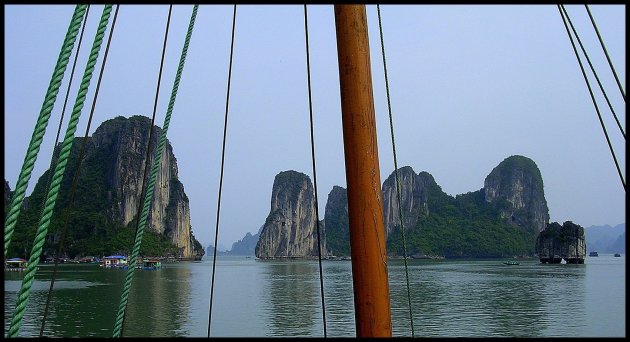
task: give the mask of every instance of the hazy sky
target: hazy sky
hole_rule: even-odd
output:
[[[505,158],[516,153],[534,159],[542,174],[551,221],[571,221],[583,226],[625,223],[625,194],[597,116],[556,5],[475,5],[471,6],[381,5],[399,167],[410,165],[416,172],[429,171],[446,193],[453,195],[481,189],[486,176]],[[256,233],[270,212],[271,189],[275,175],[290,168],[312,176],[310,144],[303,5],[244,5],[237,8],[235,46],[219,233],[219,248],[228,248],[248,232]],[[200,5],[168,133],[190,205],[193,233],[205,247],[214,242],[232,15],[232,5]],[[14,188],[74,6],[5,6],[4,85],[5,180]],[[119,14],[89,135],[104,121],[120,115],[152,114],[168,7],[122,5]],[[329,192],[334,185],[345,186],[345,180],[334,13],[332,4],[308,6],[319,203],[321,219]],[[381,182],[394,171],[376,7],[367,5],[381,176]],[[583,4],[566,6],[625,130],[625,106]],[[625,5],[591,5],[591,10],[625,90],[626,54]],[[156,123],[162,127],[191,12],[192,6],[177,5],[173,9]],[[31,192],[38,178],[48,167],[69,76],[64,78],[26,194]],[[625,142],[595,82],[591,77],[598,103],[625,178]],[[75,77],[82,77],[86,59],[103,6],[92,6]],[[104,48],[104,43],[76,135],[84,135]],[[72,89],[62,136],[78,89]]]

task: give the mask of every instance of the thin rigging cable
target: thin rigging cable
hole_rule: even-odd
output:
[[[600,44],[601,45],[613,74],[620,91],[625,103],[625,93],[610,58],[599,31],[595,23],[595,21],[593,17],[587,4],[585,4],[585,6],[593,26],[597,34]]]
[[[220,208],[224,170],[225,150],[226,145],[229,104],[230,90],[232,70],[233,60],[234,42],[236,15],[236,3],[233,9],[233,16],[231,38],[230,55],[229,62],[227,86],[223,137],[222,150],[219,185],[217,210],[215,232],[214,248],[212,269],[211,284],[209,311],[207,335],[208,339],[210,336],[214,286],[216,263],[217,247],[219,227]]]
[[[55,143],[53,145],[53,152],[50,163],[49,168],[50,172],[46,184],[45,191],[47,192],[50,187],[50,184],[52,180],[52,171],[54,168],[55,163],[58,152],[57,146],[59,142],[59,138],[67,105],[76,67],[81,46],[89,13],[90,5],[87,5],[86,12],[85,12],[83,24],[81,28],[79,40],[77,44],[77,49],[73,63],[67,88],[63,106],[59,123],[55,139]],[[46,198],[44,197],[41,205],[42,211],[45,206],[45,202]]]
[[[557,5],[559,11],[569,38],[577,59],[584,78],[591,97],[592,101],[594,105],[601,125],[604,133],[616,167],[625,192],[626,188],[626,185],[616,157],[611,143],[605,126],[603,121],[589,82],[579,55],[563,13],[564,8],[563,5]]]
[[[311,88],[311,80],[309,48],[307,4],[304,4],[304,14],[305,36],[306,58],[308,89],[308,93],[310,124],[311,154],[313,175],[315,204],[316,223],[318,244],[318,259],[320,283],[321,299],[322,310],[323,328],[324,337],[327,337],[327,331],[326,316],[324,294],[324,290],[323,275],[321,253],[321,245],[320,224],[318,208],[318,195],[317,186],[316,167],[315,152],[314,131]]]
[[[68,161],[78,123],[88,90],[90,82],[102,43],[104,34],[108,24],[112,8],[112,4],[105,5],[82,80],[61,148],[60,156],[56,166],[51,186],[46,196],[46,206],[40,218],[26,272],[23,279],[16,304],[15,312],[12,318],[7,336],[10,337],[16,337],[19,332],[26,307],[29,297],[42,250],[51,220],[53,210],[55,206],[62,180]]]
[[[161,167],[161,157],[167,144],[167,134],[184,66],[193,30],[198,8],[198,5],[194,5],[179,62],[162,130],[159,137],[159,141],[154,156],[146,192],[144,195],[142,212],[138,220],[134,246],[132,251],[124,290],[122,295],[114,333],[114,337],[119,337],[122,332],[123,315],[127,305],[127,297],[130,289],[138,255],[141,247],[142,239],[150,209],[157,177],[159,171]]]
[[[586,59],[595,78],[611,111],[616,122],[625,140],[626,135],[613,108],[596,72],[585,49],[573,24],[565,8],[563,6],[563,10],[567,20]]]
[[[407,295],[410,321],[412,337],[415,337],[414,324],[413,320],[411,300],[408,269],[407,258],[407,251],[405,235],[405,231],[403,223],[403,217],[401,199],[401,193],[398,172],[397,156],[395,147],[393,119],[392,115],[387,68],[386,61],[384,42],[382,27],[381,13],[379,4],[377,4],[378,21],[379,25],[380,38],[385,80],[390,128],[391,135],[395,175],[399,215],[403,246],[406,283]]]
[[[164,68],[164,57],[166,54],[166,47],[168,40],[168,32],[171,22],[171,15],[173,11],[173,5],[168,6],[168,15],[166,21],[166,27],[164,31],[164,42],[162,45],[162,56],[160,60],[160,69],[158,73],[158,77],[157,84],[155,88],[155,95],[153,105],[153,113],[151,116],[151,123],[149,126],[149,135],[147,139],[147,152],[144,158],[144,170],[142,178],[142,188],[140,191],[139,198],[146,198],[145,194],[147,182],[147,175],[149,172],[149,162],[152,150],[151,149],[151,139],[153,135],[153,126],[155,123],[155,114],[157,111],[157,106],[160,93],[160,85],[162,81],[162,71]],[[140,226],[140,215],[142,215],[142,210],[145,206],[138,206],[138,210],[135,217],[136,229],[134,236],[138,236],[138,230]],[[125,305],[125,309],[122,314],[122,320],[120,324],[120,336],[123,336],[125,326],[126,310],[126,303]],[[157,144],[157,138],[156,140],[156,146]],[[159,156],[155,157],[159,159]]]
[[[41,324],[39,337],[43,337],[50,302],[58,268],[59,257],[63,248],[63,243],[67,229],[69,212],[73,204],[74,196],[81,170],[81,167],[87,142],[87,139],[93,116],[103,74],[106,63],[119,9],[119,5],[117,5],[109,35],[98,80],[92,105],[85,133],[81,147],[73,181],[70,190],[68,204],[65,210],[64,224],[60,234],[55,259],[51,280]],[[77,56],[79,51],[81,41],[80,39],[77,51]],[[87,18],[89,7],[87,12],[86,10],[86,18]]]
[[[25,194],[43,138],[65,71],[76,40],[76,36],[82,21],[87,5],[76,5],[73,15],[71,20],[55,66],[31,139],[23,163],[13,195],[11,197],[9,210],[5,217],[4,256],[6,258],[16,222],[22,207]]]
[[[154,128],[156,114],[157,110],[159,95],[164,63],[166,47],[167,47],[168,35],[170,25],[170,21],[172,13],[172,6],[170,4],[164,36],[162,53],[154,99],[154,103],[147,141],[147,150],[146,150],[141,191],[137,196],[142,199],[146,189],[146,181],[149,170],[151,150],[152,135]],[[136,216],[136,232],[137,230],[140,216],[143,208],[139,205]]]

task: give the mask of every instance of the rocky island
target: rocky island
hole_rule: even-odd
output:
[[[162,129],[156,126],[151,127],[151,121],[148,117],[136,115],[129,118],[120,116],[103,122],[87,140],[85,156],[81,166],[80,176],[74,200],[68,215],[69,219],[68,230],[64,244],[66,254],[71,258],[77,255],[106,255],[129,252],[135,236],[135,218],[142,203],[141,193],[149,131],[153,130],[150,143],[154,152]],[[178,177],[178,165],[171,145],[168,139],[162,156],[142,246],[140,253],[145,255],[170,256],[182,259],[198,259],[204,254],[203,248],[193,235],[190,219],[189,200]],[[50,170],[47,170],[39,179],[31,195],[25,201],[25,205],[18,219],[9,254],[24,257],[28,255],[36,227]],[[76,137],[73,145],[67,169],[61,185],[59,197],[52,218],[42,258],[54,254],[63,224],[62,215],[68,206],[70,188],[75,172],[83,137]],[[7,202],[8,184],[5,179],[5,207]],[[151,153],[149,163],[149,168],[155,155]]]
[[[567,263],[574,264],[583,264],[586,254],[586,246],[584,228],[570,221],[565,221],[562,226],[556,222],[549,223],[543,231],[538,236],[536,242],[536,253],[542,263],[550,263],[554,264],[559,263],[564,259]]]
[[[270,212],[261,231],[255,250],[256,257],[263,259],[290,258],[308,258],[317,257],[318,253],[317,227],[316,223],[315,206],[313,187],[310,179],[307,175],[294,171],[286,171],[276,175],[273,186]],[[325,242],[321,250],[325,250]]]
[[[507,158],[497,165],[484,180],[484,186],[479,190],[453,196],[444,193],[431,174],[424,171],[417,174],[410,166],[398,169],[401,191],[402,226],[405,230],[408,256],[419,258],[492,258],[522,256],[532,257],[537,254],[537,237],[548,227],[549,216],[541,173],[534,161],[524,156],[515,155]],[[310,179],[304,174],[294,171],[284,171],[277,175],[272,190],[271,210],[260,233],[255,254],[260,259],[279,258],[309,258],[317,256],[316,235],[316,220],[313,213],[314,197]],[[320,223],[323,257],[350,257],[350,239],[346,188],[334,186],[328,196],[324,218]],[[382,191],[387,242],[387,252],[390,257],[400,257],[404,254],[395,178],[394,172],[383,182]],[[578,238],[583,240],[583,230],[581,235],[576,231]]]

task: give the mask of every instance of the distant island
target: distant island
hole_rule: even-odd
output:
[[[594,252],[614,254],[615,253],[626,253],[626,239],[625,222],[614,226],[606,225],[586,227],[585,231],[587,243],[587,248],[589,252],[594,251]]]
[[[569,221],[562,225],[550,221],[542,176],[534,160],[514,154],[497,165],[484,180],[484,186],[478,190],[453,196],[444,193],[431,174],[425,171],[417,173],[408,165],[398,170],[401,189],[402,226],[406,234],[407,256],[414,258],[477,258],[530,257],[559,250],[570,251],[577,260],[584,254],[583,250],[616,253],[625,253],[625,226],[584,229]],[[65,249],[61,257],[71,258],[92,255],[128,254],[135,238],[135,217],[141,202],[140,194],[150,122],[149,118],[139,115],[128,118],[120,116],[104,122],[88,139],[75,199],[68,216],[70,227],[64,241]],[[261,259],[316,258],[318,254],[317,225],[314,213],[314,192],[311,180],[306,174],[288,169],[277,174],[272,185],[270,212],[255,234],[248,233],[229,250],[217,254],[255,256]],[[178,176],[178,167],[171,145],[167,141],[140,253],[144,255],[199,259],[205,254],[215,254],[211,245],[206,251],[193,235],[188,200]],[[319,222],[322,256],[329,258],[350,256],[348,213],[346,188],[334,185],[328,195],[323,219]],[[9,257],[28,258],[39,218],[50,170],[39,178],[31,195],[25,198],[9,251]],[[404,254],[394,172],[381,185],[387,252],[390,257],[400,257]],[[68,206],[68,194],[75,170],[82,138],[75,138],[66,174],[62,181],[59,200],[54,211],[41,259],[53,256],[60,238],[64,212]],[[161,129],[154,125],[150,144],[155,148]],[[5,180],[5,212],[12,193],[9,183]],[[561,226],[572,227],[572,243],[567,240]]]
[[[585,228],[570,221],[562,223],[550,222],[541,173],[533,160],[524,156],[514,155],[505,159],[486,177],[483,189],[454,196],[445,194],[427,171],[416,174],[410,166],[399,168],[404,229],[407,243],[407,256],[413,258],[491,258],[538,257],[543,262],[559,262],[564,259],[569,262],[583,263],[587,248],[598,248],[598,243],[610,245],[615,252],[625,252],[625,223],[615,227],[614,232],[606,234],[606,229]],[[314,201],[311,182],[308,175],[291,170],[280,172],[274,180],[270,213],[256,234],[248,233],[224,254],[256,256],[261,259],[317,258],[315,219],[313,215]],[[350,257],[349,232],[346,189],[335,185],[329,193],[324,218],[319,223],[322,236],[323,258]],[[388,257],[404,256],[394,172],[384,181],[382,188]],[[604,242],[603,236],[613,236]]]
[[[407,255],[416,258],[489,258],[523,256],[534,257],[537,235],[549,225],[548,208],[544,193],[542,176],[535,162],[527,157],[515,155],[505,159],[486,177],[483,188],[453,197],[445,193],[428,172],[417,173],[408,165],[398,170],[401,189],[403,225],[407,243]],[[255,249],[255,256],[261,259],[296,258],[317,258],[316,222],[313,213],[315,205],[311,180],[306,174],[290,170],[281,172],[274,179],[270,212],[260,232]],[[350,257],[348,214],[346,189],[335,185],[328,195],[324,218],[319,224],[322,234],[322,257]],[[383,182],[382,191],[388,256],[399,257],[404,255],[394,172]],[[233,246],[240,247],[241,242]]]

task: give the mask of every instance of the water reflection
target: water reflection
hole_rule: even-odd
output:
[[[59,267],[51,300],[44,332],[44,336],[66,337],[93,336],[107,336],[107,332],[111,330],[113,325],[116,305],[111,298],[111,293],[116,286],[116,280],[122,281],[118,273],[108,278],[97,265],[64,265]],[[19,337],[38,337],[53,270],[52,265],[44,265],[39,267],[32,287]],[[21,285],[23,274],[9,274],[5,273],[5,331],[14,313],[17,294]],[[100,314],[95,314],[95,309],[104,312],[110,312],[112,316],[104,316]]]
[[[354,297],[352,284],[351,263],[348,261],[328,261],[323,263],[324,283],[324,287],[326,311],[327,337],[347,337],[356,335],[356,328],[354,312]],[[318,326],[318,331],[324,331],[321,322]],[[321,317],[321,309],[318,312],[318,323],[322,321],[319,317]]]
[[[103,269],[96,265],[62,265],[58,270],[44,333],[44,336],[65,337],[111,337],[126,275],[125,270]],[[174,333],[186,318],[190,301],[190,270],[182,267],[167,268],[157,271],[136,270],[128,301],[123,336],[181,336]],[[52,273],[52,266],[43,266],[38,272],[32,288],[19,336],[24,337],[38,337]],[[5,331],[9,326],[23,275],[5,273]]]
[[[582,265],[543,265],[537,261],[525,261],[517,266],[506,266],[500,261],[409,260],[410,287],[415,333],[415,337],[620,337],[625,336],[625,258],[616,258],[601,256]],[[265,261],[236,257],[217,260],[211,336],[252,337],[276,336],[283,337],[305,336],[321,337],[323,332],[318,263],[314,261]],[[159,271],[136,271],[127,309],[127,318],[123,332],[125,337],[205,337],[207,333],[211,262],[171,264]],[[104,270],[97,266],[63,265],[59,269],[44,336],[57,337],[111,337],[126,271]],[[352,337],[356,335],[350,261],[323,261],[327,327],[328,337]],[[403,260],[390,260],[388,267],[390,284],[393,336],[411,336]],[[19,337],[38,337],[52,269],[44,265],[36,274]],[[8,328],[23,275],[17,272],[5,272],[5,322],[5,333]]]
[[[134,277],[134,282],[129,296],[123,333],[125,337],[182,336],[181,327],[188,318],[188,311],[190,306],[191,290],[191,269],[180,265],[167,266],[157,271],[136,270]],[[115,296],[119,298],[120,293]]]
[[[269,317],[267,324],[270,336],[283,336],[287,337],[300,336],[320,336],[322,331],[315,331],[315,320],[321,320],[321,300],[317,264],[309,261],[260,261],[265,270],[263,274],[265,275],[263,287],[266,289],[264,302],[269,303],[265,316]],[[319,319],[317,314],[319,311]]]
[[[465,337],[502,336],[507,337],[568,336],[579,336],[579,327],[585,324],[584,293],[585,265],[571,265],[545,268],[536,262],[522,264],[517,268],[509,268],[496,261],[415,261],[409,262],[410,288],[415,335],[430,337]],[[391,261],[389,266],[393,329],[394,336],[411,336],[404,268],[402,261]],[[554,331],[549,331],[550,326],[554,327]]]

